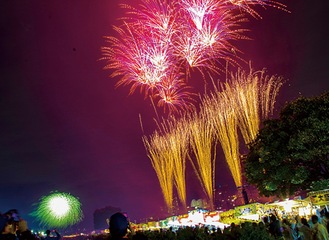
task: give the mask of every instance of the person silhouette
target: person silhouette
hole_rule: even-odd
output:
[[[112,237],[109,239],[114,240],[127,239],[127,235],[129,226],[129,222],[127,218],[123,213],[119,212],[117,212],[110,217],[109,224],[110,236]]]
[[[61,235],[55,230],[52,231],[54,232],[56,236],[54,236],[52,235],[50,230],[46,230],[46,238],[45,236],[44,240],[59,240],[61,237]]]

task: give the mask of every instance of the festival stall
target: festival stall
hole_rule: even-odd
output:
[[[224,229],[224,228],[229,226],[230,225],[221,222],[220,219],[220,212],[218,211],[211,211],[213,212],[208,212],[204,214],[205,226],[207,226],[211,228],[219,228]]]
[[[188,212],[188,214],[181,215],[168,217],[164,220],[160,221],[159,222],[157,226],[150,226],[150,222],[149,225],[149,229],[158,227],[161,228],[167,228],[171,227],[174,229],[181,228],[179,227],[184,227],[207,226],[213,228],[213,227],[218,228],[223,228],[229,225],[220,222],[220,214],[218,211],[208,212],[207,210],[203,209],[195,209],[193,210]]]
[[[252,203],[247,205],[239,206],[234,208],[234,217],[237,218],[247,220],[259,221],[261,218],[263,210],[263,204],[257,203]]]
[[[147,223],[148,229],[152,230],[157,229],[161,228],[160,227],[160,226],[159,222],[154,221],[150,221]]]
[[[306,195],[308,195],[307,199],[312,207],[313,211],[313,213],[316,213],[316,211],[321,211],[325,209],[325,211],[329,211],[329,189],[327,189],[323,190],[310,192]]]
[[[163,219],[165,220],[160,220],[159,222],[160,228],[167,228],[168,224],[168,219]]]
[[[168,217],[167,220],[167,227],[179,227],[181,225],[178,220],[178,217],[176,216],[170,216],[172,217]]]
[[[214,222],[219,222],[220,218],[220,212],[218,211],[213,211],[211,212],[206,212],[204,215],[204,220],[206,224],[210,224]]]
[[[303,199],[298,198],[294,199],[287,199],[283,201],[277,201],[273,203],[265,204],[263,210],[264,208],[264,215],[269,215],[272,213],[282,218],[286,217],[299,215],[300,216],[306,216],[311,214],[312,207],[307,199]]]
[[[232,222],[237,223],[238,223],[241,221],[235,218],[235,211],[234,209],[230,209],[230,210],[222,212],[220,212],[220,222],[224,223],[225,224],[231,224]]]
[[[188,216],[188,214],[183,214],[185,215],[181,215],[177,216],[178,220],[179,223],[184,226],[187,226],[189,221]]]
[[[307,194],[308,196],[309,201],[313,204],[312,205],[323,207],[328,207],[329,203],[329,189],[327,189],[323,190],[310,192]]]

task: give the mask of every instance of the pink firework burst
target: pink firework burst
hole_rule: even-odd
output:
[[[247,20],[245,12],[255,17],[261,17],[253,8],[255,5],[270,6],[285,10],[285,5],[269,0],[172,0],[143,0],[137,8],[126,4],[121,5],[126,11],[126,16],[122,18],[124,24],[113,28],[117,33],[116,37],[110,36],[105,38],[110,46],[102,47],[103,59],[108,62],[104,68],[112,71],[111,77],[120,77],[116,85],[130,85],[130,94],[139,88],[146,96],[158,101],[157,105],[166,109],[173,110],[192,106],[193,93],[187,85],[187,81],[191,74],[189,69],[196,67],[205,77],[206,73],[217,74],[221,64],[225,65],[226,63],[237,64],[238,55],[240,51],[235,47],[234,42],[241,39],[249,39],[245,34],[246,30],[241,27],[243,22]]]
[[[284,11],[289,12],[287,9],[287,6],[281,3],[276,1],[266,0],[226,0],[226,3],[231,4],[239,9],[248,13],[252,16],[256,18],[262,18],[259,13],[254,10],[254,8],[257,4],[258,5],[265,7],[267,6],[277,8]]]
[[[175,29],[175,20],[176,18],[175,13],[177,6],[176,1],[160,0],[145,0],[144,3],[140,5],[141,10],[137,10],[131,14],[135,14],[138,19],[144,23],[142,24],[153,30],[164,36],[170,36]]]
[[[195,25],[195,27],[199,30],[201,30],[207,17],[208,18],[214,16],[215,14],[219,9],[219,1],[215,0],[181,0],[181,5],[189,15]]]
[[[220,60],[234,62],[235,53],[239,50],[233,51],[231,49],[236,49],[232,43],[232,42],[246,37],[242,34],[246,31],[240,27],[242,22],[246,21],[246,18],[241,14],[236,14],[234,15],[221,5],[218,4],[204,7],[204,9],[209,9],[209,12],[205,12],[201,21],[200,17],[197,22],[195,19],[190,18],[191,14],[185,9],[182,14],[186,24],[181,24],[180,32],[185,34],[177,34],[175,40],[175,53],[180,61],[186,61],[189,67],[195,67],[202,71],[206,69],[216,72],[217,64]]]
[[[180,109],[189,109],[193,107],[194,98],[193,100],[192,96],[196,95],[190,91],[190,87],[186,85],[184,81],[181,80],[183,79],[176,76],[178,75],[174,75],[169,79],[171,80],[167,81],[156,90],[158,90],[154,97],[159,99],[157,106],[163,108],[166,112],[166,108],[170,112],[176,111]]]
[[[108,42],[110,43],[111,47],[103,47],[102,49],[104,58],[109,62],[105,67],[105,69],[112,69],[114,70],[110,77],[121,76],[121,79],[117,82],[117,86],[122,85],[131,85],[130,93],[133,93],[139,86],[143,92],[144,90],[146,96],[156,90],[157,86],[162,84],[163,80],[167,78],[168,72],[176,71],[175,64],[171,62],[169,44],[161,43],[155,41],[156,39],[149,40],[146,34],[142,35],[138,34],[127,24],[125,24],[126,29],[115,27],[115,29],[122,38],[107,37]]]

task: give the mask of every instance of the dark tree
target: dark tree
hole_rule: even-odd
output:
[[[288,196],[298,190],[304,190],[309,189],[312,184],[329,178],[329,162],[328,158],[329,150],[329,92],[314,98],[306,98],[302,97],[285,105],[285,107],[281,110],[279,119],[268,120],[264,122],[263,127],[259,132],[257,138],[249,146],[249,152],[246,157],[244,162],[247,181],[257,187],[260,193],[266,196],[274,195],[281,196]]]

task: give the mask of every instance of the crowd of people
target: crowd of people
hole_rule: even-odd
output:
[[[124,239],[137,240],[213,240],[273,240],[277,239],[284,240],[329,240],[329,212],[324,212],[322,216],[313,215],[309,218],[299,217],[298,215],[293,218],[281,218],[274,214],[268,216],[264,216],[260,222],[242,222],[239,224],[232,223],[230,226],[223,229],[204,226],[186,227],[150,230],[135,230],[131,228],[128,218],[125,214],[119,212],[112,215],[109,220],[109,234],[102,234],[89,236],[85,239],[102,240],[106,239],[113,240],[120,240]],[[45,235],[41,236],[37,234],[32,233],[28,228],[27,222],[18,215],[17,210],[13,209],[4,214],[0,214],[0,240],[57,240],[61,239],[61,235],[55,230],[51,231],[47,230]]]
[[[263,217],[262,221],[258,222],[243,222],[238,225],[233,223],[228,227],[223,229],[217,228],[209,228],[205,226],[189,227],[185,227],[179,228],[175,231],[171,228],[164,230],[156,230],[138,231],[134,232],[130,227],[128,219],[122,213],[117,213],[112,216],[109,223],[110,235],[111,240],[129,239],[136,240],[159,240],[163,239],[170,240],[201,240],[205,239],[214,240],[233,240],[237,239],[246,240],[269,240],[273,239],[288,240],[329,240],[329,213],[325,212],[322,216],[312,215],[310,219],[302,218],[297,215],[292,219],[285,218],[281,219],[274,214]]]
[[[62,237],[61,236],[56,230],[47,230],[45,235],[41,235],[32,233],[31,231],[28,227],[27,221],[19,217],[18,211],[16,209],[12,209],[3,214],[0,214],[0,240],[58,240]]]

